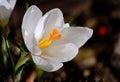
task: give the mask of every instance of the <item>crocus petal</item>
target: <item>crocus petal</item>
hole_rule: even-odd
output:
[[[9,2],[11,9],[13,9],[15,5],[16,1],[17,0],[9,0]]]
[[[46,59],[49,60],[47,59],[52,60],[58,62],[66,62],[71,60],[77,55],[78,51],[78,47],[71,43],[67,43],[67,44],[62,45],[64,44],[62,44],[54,46],[52,46],[52,45],[45,49],[45,52],[44,50],[41,56]]]
[[[47,12],[48,13],[44,14],[49,16],[46,23],[44,24],[46,24],[45,27],[45,32],[44,36],[48,36],[48,35],[54,27],[55,28],[62,29],[61,28],[62,26],[64,23],[63,15],[60,9],[56,8],[54,9],[53,9]],[[60,28],[59,28],[59,27],[60,27]]]
[[[6,0],[0,0],[0,26],[5,27],[3,26],[7,25],[9,18],[11,13],[10,6]]]
[[[48,18],[48,15],[44,15],[43,18],[42,16],[38,23],[34,32],[34,36],[36,40],[37,44],[42,37],[45,30],[44,31],[45,27],[44,29],[45,25],[45,24]]]
[[[52,72],[57,70],[61,68],[63,65],[62,63],[58,63],[53,61],[46,60],[38,56],[36,56],[32,55],[32,58],[36,65],[42,69],[48,72]]]
[[[69,43],[73,43],[74,44],[79,48],[84,44],[85,44],[86,41],[92,36],[93,30],[85,27],[68,27],[70,28],[66,28],[62,30],[61,35],[62,33],[62,38],[60,40],[56,41],[55,40],[53,44],[56,45]]]
[[[7,24],[9,20],[9,18],[14,7],[16,2],[16,0],[0,0],[0,26],[5,27]]]
[[[67,23],[62,26],[65,28],[66,28],[70,27],[69,23]]]
[[[30,52],[35,54],[38,55],[40,54],[40,50],[37,45],[38,45],[34,37],[34,31],[38,23],[38,22],[40,19],[42,15],[42,12],[35,6],[31,6],[26,12],[23,19],[22,28],[22,32],[24,41],[27,47]]]
[[[4,26],[8,24],[6,23],[8,23],[11,12],[11,10],[7,10],[5,7],[1,6],[0,9],[0,26],[4,27]]]
[[[6,1],[8,0],[0,0],[0,6],[4,6],[5,8],[9,10],[10,8],[10,4]]]

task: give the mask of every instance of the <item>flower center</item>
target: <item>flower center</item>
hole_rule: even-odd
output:
[[[39,41],[38,45],[40,49],[44,49],[45,48],[51,44],[53,40],[59,40],[61,38],[61,34],[59,34],[59,32],[55,27],[55,30],[54,28],[50,34],[49,33],[49,38],[43,37],[45,38],[43,38]]]

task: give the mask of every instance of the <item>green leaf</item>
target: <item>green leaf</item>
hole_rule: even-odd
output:
[[[15,67],[15,79],[14,77],[15,82],[19,82],[20,81],[23,70],[26,66],[27,65],[29,65],[25,63],[30,59],[30,55],[29,57],[28,52],[23,52],[25,51],[21,52],[21,55]]]
[[[28,52],[21,52],[21,55],[15,67],[15,71],[16,73],[20,66],[21,66],[27,62],[30,58],[30,55],[29,57]]]
[[[2,42],[3,44],[2,36],[0,36],[0,67],[1,69],[4,65],[4,60],[2,50],[2,44],[3,46]]]
[[[16,73],[14,79],[15,82],[20,82],[22,73],[24,69],[28,64],[25,64],[20,67],[19,68]]]
[[[8,61],[9,59],[8,63],[11,65],[9,65],[14,73],[15,68],[14,70],[15,66],[15,64],[11,53],[10,50],[10,45],[8,40],[6,40],[6,45],[9,56],[8,54]]]
[[[2,39],[1,52],[1,53],[3,60],[4,65],[7,65],[7,61],[8,55],[6,44],[5,39],[3,36],[1,37]]]

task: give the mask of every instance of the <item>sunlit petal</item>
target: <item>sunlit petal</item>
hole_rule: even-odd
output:
[[[69,23],[67,23],[62,26],[65,28],[66,28],[70,27]]]
[[[11,7],[7,0],[0,0],[0,6],[2,6],[9,10]]]
[[[54,9],[53,9],[47,12],[48,13],[44,14],[49,16],[46,22],[45,29],[45,31],[44,36],[48,36],[48,35],[52,30],[54,28],[58,28],[59,30],[63,28],[60,28],[63,26],[64,22],[63,15],[60,9],[56,8]]]
[[[8,0],[11,8],[12,10],[14,8],[16,1],[17,0]]]
[[[42,17],[41,18],[38,23],[34,32],[34,35],[36,36],[34,36],[37,42],[41,39],[45,30],[46,20],[47,22],[48,16],[49,15],[45,15]]]
[[[28,49],[31,53],[35,53],[36,55],[40,54],[40,50],[37,45],[37,43],[34,37],[34,31],[38,23],[38,22],[40,19],[42,15],[42,12],[35,6],[31,6],[27,11],[24,16],[22,26],[22,30],[23,38]]]
[[[16,2],[16,0],[0,0],[0,26],[5,27],[7,25],[11,14]]]
[[[6,24],[7,26],[8,20],[9,22],[9,18],[11,14],[11,10],[7,10],[5,7],[1,6],[0,9],[0,26],[4,27]]]
[[[62,34],[62,38],[60,40],[56,41],[55,40],[53,44],[56,45],[60,44],[73,43],[74,44],[79,48],[86,43],[87,40],[92,36],[93,30],[90,29],[85,27],[68,27],[70,28],[66,28],[60,33]]]

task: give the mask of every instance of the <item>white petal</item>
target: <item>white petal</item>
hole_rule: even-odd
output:
[[[57,70],[61,68],[63,65],[62,63],[53,62],[53,61],[46,60],[38,56],[32,56],[34,63],[39,67],[44,70],[48,72],[52,72]]]
[[[73,43],[74,44],[79,48],[83,45],[84,45],[87,40],[92,36],[93,32],[93,30],[85,27],[71,27],[63,29],[61,33],[62,35],[61,39],[56,41],[55,40],[53,44],[56,45],[60,44]]]
[[[6,24],[7,26],[7,24],[9,20],[9,18],[11,14],[12,10],[7,10],[5,7],[1,6],[0,7],[0,26],[4,27]]]
[[[65,28],[66,28],[70,27],[69,23],[67,23],[62,26]]]
[[[52,45],[45,49],[46,50],[42,52],[44,53],[41,54],[42,57],[48,60],[48,59],[53,61],[60,62],[66,62],[71,60],[77,55],[78,51],[78,47],[71,43],[67,43],[67,44],[62,45],[64,44],[62,44],[54,46],[52,46]]]
[[[0,6],[4,6],[5,8],[9,10],[10,8],[10,4],[6,1],[8,0],[0,0]],[[0,12],[1,12],[1,11],[0,10]]]
[[[36,54],[36,55],[40,55],[40,49],[39,49],[36,41],[34,37],[34,31],[38,23],[38,22],[40,19],[42,15],[42,12],[35,6],[31,6],[26,12],[24,16],[22,26],[22,30],[23,38],[27,47],[30,52]]]
[[[25,14],[23,18],[22,29],[24,29],[28,31],[32,31],[33,32],[37,25],[42,15],[42,13],[39,9],[39,8],[33,5],[32,7],[31,5],[30,9],[29,7]]]
[[[46,23],[45,28],[45,34],[44,35],[46,36],[50,33],[53,28],[63,29],[61,27],[63,26],[64,22],[63,14],[62,13],[60,9],[56,8],[57,9],[53,9],[47,12],[48,13],[44,14],[49,16]]]
[[[38,23],[34,32],[34,35],[36,36],[34,36],[37,42],[39,42],[39,41],[42,37],[45,30],[44,31],[45,27],[44,29],[45,25],[45,24],[48,18],[48,15],[44,15],[43,18],[42,16]]]
[[[9,18],[13,9],[14,8],[13,5],[15,5],[16,2],[16,0],[9,0],[9,1],[6,1],[6,0],[0,0],[0,26],[4,27],[5,25],[7,25],[8,21],[9,21]],[[11,8],[11,4],[13,4]],[[10,3],[9,3],[10,2]],[[12,7],[13,7],[13,8]]]
[[[11,9],[13,9],[15,5],[16,1],[17,0],[9,0],[9,2]]]

